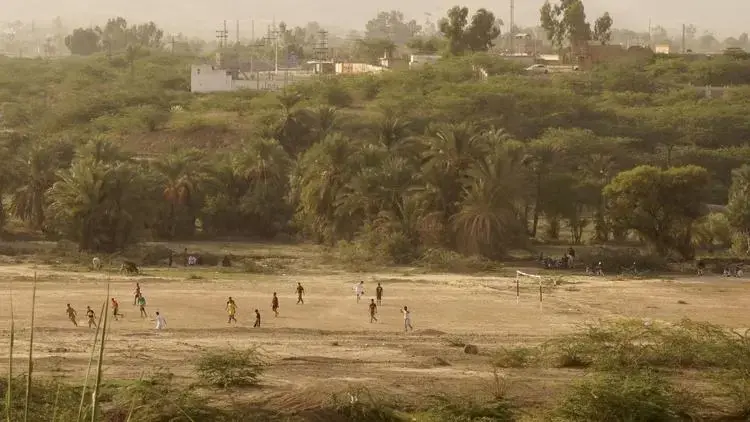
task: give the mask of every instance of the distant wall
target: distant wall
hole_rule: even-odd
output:
[[[233,91],[242,89],[259,90],[279,90],[289,85],[308,79],[312,76],[312,72],[294,71],[279,71],[278,74],[271,72],[240,73],[245,79],[233,79],[231,73],[223,69],[218,69],[210,65],[193,65],[191,69],[191,92],[196,93],[223,92]]]

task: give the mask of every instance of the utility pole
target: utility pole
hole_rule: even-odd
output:
[[[686,52],[686,26],[684,23],[682,26],[682,54],[685,54]]]
[[[648,40],[649,48],[653,48],[654,47],[652,39],[652,25],[651,18],[649,18],[648,29]]]
[[[175,55],[175,43],[176,43],[174,35],[173,36],[172,34],[170,43],[171,45],[171,54]]]
[[[216,37],[218,40],[219,44],[219,48],[225,47],[228,36],[227,26],[227,22],[225,19],[224,24],[224,29],[222,30],[217,30],[216,33]]]
[[[516,54],[515,53],[514,46],[514,40],[515,36],[514,31],[514,0],[510,0],[510,16],[509,43],[511,54],[512,55]]]
[[[236,20],[236,40],[235,44],[238,46],[239,46],[240,38],[240,25],[239,20]]]

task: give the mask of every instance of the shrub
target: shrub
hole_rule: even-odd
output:
[[[143,422],[158,422],[192,420],[219,420],[223,412],[208,405],[208,401],[182,386],[173,382],[174,374],[166,371],[158,370],[148,377],[128,383],[117,389],[114,394],[113,399],[114,405],[105,415],[107,421],[124,420],[130,414],[130,420],[135,420]]]
[[[567,421],[596,421],[600,422],[655,421],[663,422],[685,420],[686,408],[681,397],[666,380],[652,373],[636,373],[634,374],[600,374],[584,380],[573,387],[565,396],[554,412],[560,419]]]
[[[590,251],[582,253],[579,258],[581,262],[588,265],[594,265],[601,261],[603,268],[606,273],[618,273],[624,268],[631,268],[635,262],[637,270],[643,270],[658,271],[667,269],[667,262],[665,258],[652,254],[644,254],[639,250],[634,248],[624,249],[619,249],[600,247]]]
[[[345,418],[350,422],[401,422],[407,420],[400,416],[396,410],[389,404],[390,400],[386,400],[377,397],[368,391],[363,389],[359,389],[345,395],[333,395],[331,407],[336,414]]]
[[[750,351],[748,337],[729,332],[715,325],[685,320],[673,326],[664,326],[656,324],[645,325],[640,319],[590,325],[584,332],[558,338],[547,342],[543,347],[545,357],[553,366],[564,367],[582,367],[591,366],[600,370],[634,370],[659,367],[676,369],[689,368],[695,369],[702,368],[732,369],[745,367],[750,368]]]
[[[498,398],[486,403],[481,403],[473,399],[465,400],[458,400],[455,398],[437,397],[437,402],[424,416],[425,421],[434,422],[502,422],[515,420],[512,404],[507,400],[502,398]]]
[[[255,386],[259,383],[259,379],[264,371],[266,364],[258,348],[239,349],[230,348],[210,350],[202,353],[196,363],[196,371],[200,378],[211,385],[223,388]]]

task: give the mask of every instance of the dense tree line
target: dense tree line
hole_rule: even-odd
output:
[[[636,234],[660,252],[691,257],[695,246],[733,241],[739,251],[747,241],[741,171],[731,172],[748,162],[750,129],[746,117],[750,78],[747,59],[730,55],[701,60],[654,56],[609,63],[590,72],[542,76],[525,75],[520,66],[492,56],[470,53],[420,70],[391,72],[383,75],[309,80],[282,94],[245,92],[193,96],[187,93],[186,65],[191,59],[147,50],[128,64],[125,51],[112,57],[45,61],[4,59],[0,68],[0,100],[2,111],[0,185],[5,214],[51,236],[74,239],[86,250],[116,250],[140,239],[238,235],[258,237],[297,236],[330,244],[348,240],[378,246],[394,258],[405,262],[426,248],[439,247],[494,257],[533,238],[555,239],[563,236],[573,242],[606,241]],[[707,215],[705,204],[729,204],[727,217]],[[709,84],[728,87],[709,96],[701,86]],[[485,68],[490,78],[479,77],[476,67]]]

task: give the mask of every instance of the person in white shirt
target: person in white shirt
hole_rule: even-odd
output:
[[[404,324],[405,332],[411,330],[413,331],[413,328],[411,324],[411,319],[410,312],[407,307],[405,305],[401,311],[403,313],[404,317]]]
[[[164,317],[158,311],[155,313],[156,317],[156,325],[155,329],[160,330],[162,330],[166,328],[166,321]]]
[[[361,282],[355,286],[355,290],[356,298],[357,302],[359,302],[362,295],[364,295],[364,283],[363,281],[359,281]]]

